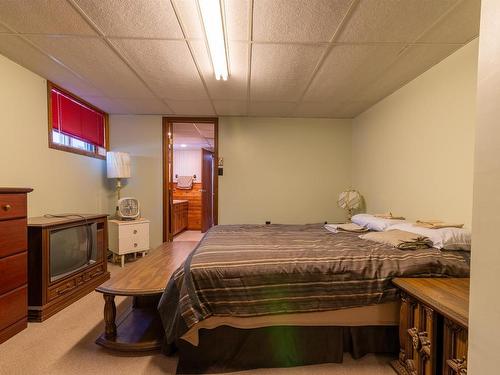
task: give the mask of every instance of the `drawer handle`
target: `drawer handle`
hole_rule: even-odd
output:
[[[6,205],[2,206],[2,209],[5,211],[10,211],[12,208],[13,207],[9,204],[4,204]]]
[[[133,234],[137,234],[137,230],[135,230],[134,229]]]
[[[134,247],[137,247],[139,245],[136,243],[134,243]]]

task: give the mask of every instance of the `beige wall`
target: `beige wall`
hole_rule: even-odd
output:
[[[0,101],[1,105],[0,116],[0,137],[1,141],[0,154],[0,187],[30,187],[35,190],[29,195],[28,211],[30,216],[37,216],[49,213],[96,213],[105,212],[104,161],[86,156],[73,154],[48,148],[47,118],[47,103],[46,80],[0,55]]]
[[[131,156],[131,178],[124,181],[124,186],[122,190],[122,197],[130,196],[139,199],[141,206],[141,215],[151,221],[150,228],[150,245],[155,247],[162,243],[162,124],[162,116],[148,115],[111,115],[110,120],[110,144],[111,150],[116,151],[128,152]],[[113,213],[116,200],[116,195],[113,190],[115,182],[111,181],[109,185],[108,199],[109,205],[109,214]]]
[[[219,178],[219,220],[220,224],[235,223],[263,223],[267,220],[277,223],[306,223],[341,220],[345,217],[343,211],[336,206],[337,194],[351,184],[351,120],[310,119],[226,117],[219,120],[219,156],[224,158],[224,175]]]
[[[496,0],[482,0],[479,52],[477,127],[474,167],[473,239],[471,277],[468,374],[475,375],[499,374],[500,332],[500,301],[498,294],[500,267],[500,253],[498,239],[500,224],[500,128],[499,124],[500,114],[500,45],[498,37],[500,33],[500,2]]]
[[[368,212],[384,212],[389,211],[406,216],[410,219],[433,218],[462,222],[470,226],[472,209],[472,188],[477,58],[478,41],[474,40],[399,90],[353,120],[353,184],[365,198]]]

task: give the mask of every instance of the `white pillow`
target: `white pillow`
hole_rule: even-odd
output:
[[[411,223],[400,223],[389,227],[386,230],[398,229],[413,233],[427,237],[432,241],[435,248],[449,250],[462,250],[471,251],[471,234],[469,230],[462,228],[448,228],[432,229],[416,226]]]
[[[377,217],[373,215],[367,214],[359,214],[352,216],[351,221],[356,224],[374,231],[383,231],[390,226],[399,223],[404,223],[406,220],[394,219],[388,219]]]

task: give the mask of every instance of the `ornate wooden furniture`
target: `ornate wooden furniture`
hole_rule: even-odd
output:
[[[33,189],[23,188],[0,188],[0,344],[27,327],[27,218],[27,194]]]
[[[44,217],[28,218],[28,283],[29,287],[28,300],[28,320],[33,321],[42,321],[56,313],[90,292],[97,286],[110,278],[107,268],[106,248],[107,240],[107,215],[79,215],[63,217]],[[95,223],[96,225],[96,259],[91,263],[55,280],[50,276],[51,248],[50,240],[51,233],[65,229]]]
[[[123,221],[125,220],[108,220],[109,232],[109,239],[108,248],[114,255],[120,257],[121,265],[123,268],[125,259],[125,254],[136,253],[140,252],[143,256],[150,249],[149,232],[149,227],[150,221],[146,219],[142,218],[138,220]]]
[[[188,206],[189,204],[187,200],[173,200],[173,220],[172,231],[174,236],[179,233],[188,228]]]
[[[160,348],[163,331],[159,315],[157,311],[157,305],[170,277],[199,242],[170,242],[162,245],[158,248],[150,252],[148,256],[133,264],[127,270],[98,287],[96,291],[102,293],[105,301],[104,311],[105,331],[95,342],[100,345],[114,350],[130,352],[155,350]],[[130,296],[134,298],[132,308],[121,316],[117,324],[116,319],[116,306],[114,300],[116,295],[123,296]]]
[[[399,359],[390,363],[399,375],[432,375],[436,374],[449,375],[465,375],[467,371],[467,348],[468,314],[469,279],[445,278],[398,278],[392,281],[401,291],[400,336],[400,350]]]

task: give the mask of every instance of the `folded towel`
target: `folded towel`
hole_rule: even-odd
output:
[[[405,220],[405,217],[401,216],[395,216],[390,212],[381,214],[376,214],[373,216],[380,218],[388,219],[401,220]]]
[[[431,229],[453,228],[461,228],[465,225],[463,224],[449,223],[439,220],[418,220],[416,221],[415,226]]]
[[[193,181],[193,176],[178,176],[177,179],[177,188],[179,189],[183,189],[188,190],[192,189]]]
[[[359,238],[368,240],[384,244],[395,247],[402,250],[414,250],[424,248],[429,248],[433,246],[432,242],[429,238],[422,236],[417,235],[413,233],[401,230],[389,230],[382,232],[372,232],[365,234],[359,236]]]
[[[368,230],[367,228],[360,226],[354,223],[344,223],[342,224],[327,224],[323,227],[328,230],[334,233],[337,233],[341,231],[351,232],[355,232],[360,233],[367,232]]]

